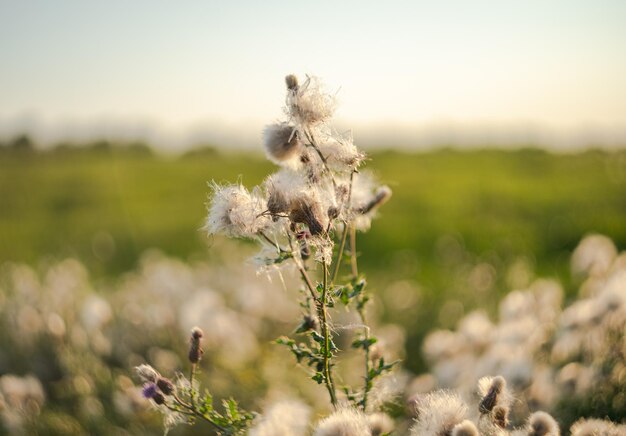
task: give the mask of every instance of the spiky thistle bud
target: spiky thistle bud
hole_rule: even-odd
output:
[[[175,387],[173,383],[168,379],[163,377],[159,377],[156,382],[157,387],[160,389],[163,394],[168,395],[172,395],[175,389]]]
[[[479,404],[479,410],[481,414],[486,414],[491,412],[498,402],[499,397],[505,387],[506,382],[502,376],[498,376],[493,378],[487,392],[484,396]]]
[[[152,398],[152,399],[157,405],[161,405],[165,403],[165,399],[164,395],[159,392],[156,392]]]
[[[560,433],[558,425],[552,416],[545,412],[540,411],[532,414],[529,418],[529,425],[528,436],[559,436]]]
[[[263,132],[263,143],[268,158],[278,165],[282,162],[299,156],[300,148],[300,142],[298,133],[294,126],[284,123],[277,123],[266,126]]]
[[[200,345],[200,341],[203,336],[203,331],[198,327],[194,327],[191,332],[190,347],[188,356],[190,362],[194,364],[198,363],[202,355],[203,351]]]
[[[298,80],[296,76],[292,74],[290,74],[285,77],[285,82],[288,90],[295,91],[298,89],[299,85]]]
[[[479,436],[479,432],[477,428],[474,423],[468,420],[465,420],[453,427],[451,435],[454,436]]]

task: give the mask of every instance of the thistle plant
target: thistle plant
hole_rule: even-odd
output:
[[[364,414],[375,379],[391,369],[396,362],[387,363],[382,353],[371,353],[376,340],[367,324],[366,307],[369,300],[365,279],[358,271],[356,232],[368,230],[378,208],[390,198],[391,190],[386,186],[378,186],[371,175],[360,171],[366,155],[355,147],[351,134],[339,134],[329,126],[336,104],[335,96],[324,91],[317,78],[309,77],[301,84],[295,75],[287,75],[286,80],[285,120],[268,125],[262,134],[266,156],[279,167],[278,171],[266,178],[262,185],[248,191],[242,184],[222,185],[213,182],[205,228],[209,235],[220,234],[230,237],[256,240],[262,249],[256,259],[261,270],[294,269],[301,278],[301,320],[295,324],[294,337],[282,336],[274,342],[288,348],[299,364],[304,364],[312,380],[326,388],[331,408]],[[152,400],[165,414],[166,428],[179,422],[194,422],[197,418],[208,422],[218,434],[237,434],[247,428],[253,415],[240,410],[234,400],[224,401],[224,414],[219,413],[212,407],[212,398],[208,391],[202,396],[196,386],[195,373],[203,353],[200,345],[201,331],[193,330],[189,354],[191,369],[188,377],[179,375],[177,384],[165,380],[153,369],[144,365],[138,368],[138,373],[144,382],[144,396]],[[345,386],[335,372],[337,354],[341,351],[336,344],[331,311],[337,303],[354,310],[360,318],[359,332],[351,347],[363,353],[363,384],[357,387]]]
[[[324,91],[317,78],[309,77],[301,84],[295,75],[287,75],[286,80],[285,120],[267,126],[262,134],[266,156],[281,168],[267,178],[262,185],[249,191],[240,184],[221,186],[214,183],[206,228],[209,234],[222,234],[231,237],[256,239],[263,247],[258,259],[261,268],[272,269],[291,267],[296,269],[302,280],[302,318],[294,333],[296,338],[281,336],[276,343],[287,347],[298,362],[310,367],[310,378],[326,387],[331,405],[335,408],[339,402],[338,392],[342,392],[348,401],[365,411],[369,392],[375,379],[394,365],[380,356],[373,359],[369,349],[377,342],[366,323],[366,308],[369,298],[366,291],[366,282],[358,270],[356,241],[357,231],[367,230],[376,211],[392,195],[388,186],[376,186],[372,177],[359,171],[366,157],[358,150],[350,134],[338,134],[328,125],[336,105],[335,97]],[[356,389],[342,385],[335,375],[335,358],[339,350],[334,341],[331,310],[338,303],[354,308],[361,318],[362,332],[351,346],[363,351],[364,370],[362,387]],[[350,267],[347,275],[342,270],[348,259]]]

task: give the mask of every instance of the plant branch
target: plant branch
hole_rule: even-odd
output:
[[[333,407],[336,407],[337,401],[331,370],[330,362],[330,358],[332,355],[330,348],[330,335],[327,316],[327,310],[326,303],[328,287],[328,267],[325,261],[323,261],[323,287],[321,299],[319,304],[319,308],[321,323],[322,334],[324,338],[324,378],[331,400]]]

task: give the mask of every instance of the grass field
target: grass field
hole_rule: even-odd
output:
[[[459,151],[445,149],[426,153],[375,152],[366,166],[392,187],[395,194],[369,232],[360,238],[361,266],[376,287],[383,290],[391,283],[400,280],[410,282],[420,295],[414,307],[401,310],[388,307],[390,316],[413,332],[408,344],[417,346],[423,332],[436,324],[452,324],[466,309],[477,305],[495,307],[497,296],[535,276],[556,277],[570,288],[568,261],[571,251],[585,234],[596,231],[610,236],[620,248],[626,247],[626,152],[591,151],[569,155],[556,155],[534,149],[514,151],[481,150]],[[272,169],[273,165],[254,153],[227,153],[206,149],[175,157],[157,156],[142,148],[100,146],[87,149],[62,149],[46,152],[1,150],[0,155],[0,259],[35,264],[50,258],[77,257],[87,265],[95,277],[108,280],[134,267],[142,251],[153,247],[185,259],[210,256],[210,243],[199,229],[203,224],[209,181],[242,181],[248,187],[260,182]],[[421,367],[418,357],[408,366]]]

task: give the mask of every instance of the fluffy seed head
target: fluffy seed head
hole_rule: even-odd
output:
[[[441,390],[428,394],[420,399],[417,404],[418,414],[417,422],[411,429],[411,436],[440,436],[449,435],[454,427],[463,421],[468,408],[457,394],[450,392]]]
[[[560,436],[559,427],[558,425],[552,416],[545,412],[540,411],[532,414],[529,418],[529,427],[528,436]]]
[[[275,123],[265,127],[263,134],[263,142],[267,157],[274,163],[279,164],[291,159],[299,157],[301,149],[298,133],[294,126],[284,123]]]
[[[479,410],[481,414],[485,414],[491,412],[498,403],[500,396],[504,390],[506,385],[504,378],[500,376],[497,376],[492,378],[488,377],[482,378],[479,382],[479,390],[482,395],[483,396],[479,405]]]
[[[372,436],[380,436],[392,432],[394,428],[394,423],[390,416],[384,413],[375,413],[367,416],[369,424],[371,433]]]
[[[159,373],[151,366],[146,364],[143,364],[134,368],[136,372],[143,382],[155,383],[158,377],[159,377]]]
[[[474,423],[468,420],[465,420],[453,427],[451,435],[454,436],[479,436],[479,432]]]
[[[335,412],[331,415],[319,422],[317,427],[312,436],[370,436],[372,435],[366,415],[356,409],[350,408],[343,408]]]
[[[334,111],[336,104],[335,98],[323,91],[322,87],[318,79],[313,77],[308,77],[304,84],[293,89],[290,88],[287,98],[287,103],[286,112],[296,123],[302,127],[311,127],[324,122],[331,117]]]
[[[573,424],[570,430],[571,436],[619,436],[625,434],[626,428],[624,425],[618,426],[609,421],[597,419],[581,419]]]
[[[235,185],[221,186],[213,184],[214,193],[210,204],[205,228],[209,234],[222,233],[230,237],[253,237],[270,223],[269,219],[263,214],[266,210],[266,201],[256,192],[250,192],[244,187],[239,184]]]
[[[282,401],[271,406],[259,417],[255,420],[254,424],[249,433],[250,436],[295,436],[308,434],[307,430],[311,411],[309,407],[298,401]]]

